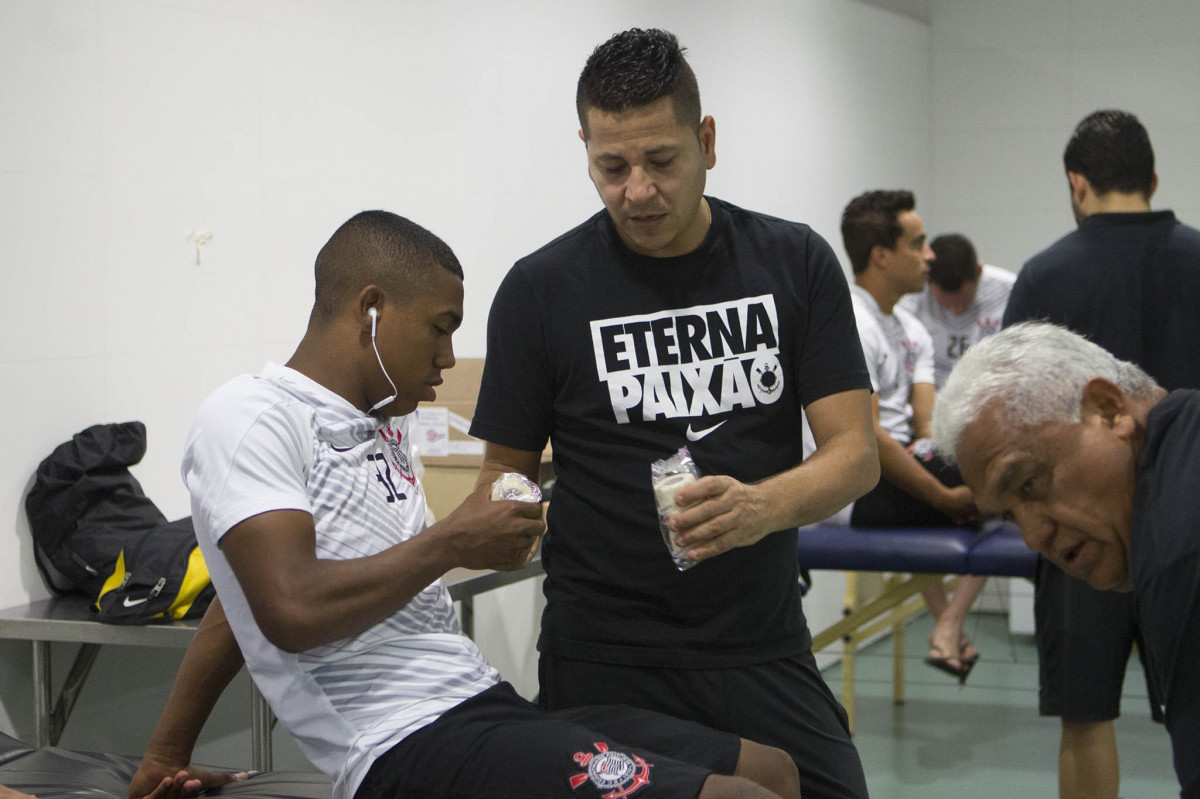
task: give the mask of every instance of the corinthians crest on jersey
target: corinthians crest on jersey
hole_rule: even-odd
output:
[[[771,404],[780,398],[786,377],[779,361],[779,325],[774,296],[768,294],[725,302],[590,322],[598,378],[606,384],[615,420],[623,425],[635,420],[712,416],[733,410]]]
[[[406,481],[411,484],[415,484],[416,478],[412,464],[402,445],[404,434],[404,428],[397,429],[388,424],[378,430],[382,450],[386,454],[389,467],[397,472]]]
[[[654,766],[639,756],[611,750],[605,742],[597,742],[593,744],[596,752],[579,752],[574,755],[575,762],[585,768],[584,772],[572,776],[569,781],[572,789],[576,790],[589,782],[598,790],[604,792],[601,799],[622,799],[632,795],[650,783],[650,773]]]

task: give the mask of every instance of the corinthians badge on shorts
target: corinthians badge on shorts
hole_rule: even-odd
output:
[[[586,768],[585,772],[572,776],[570,780],[571,789],[577,789],[589,781],[600,791],[608,791],[602,795],[602,799],[622,799],[631,795],[650,783],[649,775],[653,765],[638,756],[610,750],[605,742],[595,742],[596,753],[586,752],[579,752],[574,755],[575,762]]]

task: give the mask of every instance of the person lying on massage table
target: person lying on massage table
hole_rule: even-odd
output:
[[[1053,325],[1033,322],[1015,325],[971,348],[953,370],[935,405],[933,435],[942,456],[957,463],[982,512],[1016,521],[1028,546],[1097,590],[1131,591],[1144,641],[1148,676],[1162,700],[1175,763],[1184,799],[1200,798],[1200,391],[1165,391],[1135,364],[1122,361],[1077,334]]]

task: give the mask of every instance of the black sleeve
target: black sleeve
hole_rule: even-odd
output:
[[[1006,328],[1030,319],[1032,312],[1030,306],[1031,291],[1030,287],[1031,279],[1028,264],[1018,273],[1007,303],[1001,327]]]
[[[486,360],[476,409],[469,434],[485,441],[525,451],[541,451],[549,438],[553,407],[552,374],[548,362],[543,308],[518,266],[513,268],[501,283],[493,301],[488,319]]]
[[[820,235],[813,232],[809,236],[807,264],[807,323],[802,332],[803,346],[796,364],[795,384],[801,387],[801,403],[805,406],[826,396],[854,389],[871,389],[871,383],[860,341],[846,277],[831,247]]]
[[[1175,769],[1182,788],[1182,796],[1200,798],[1200,659],[1200,600],[1196,592],[1200,590],[1200,558],[1193,555],[1175,562],[1150,585],[1142,588],[1137,598],[1139,605],[1157,610],[1151,618],[1142,617],[1151,670],[1156,673],[1159,689],[1166,692],[1166,723],[1172,744]],[[1184,522],[1184,529],[1196,522]]]

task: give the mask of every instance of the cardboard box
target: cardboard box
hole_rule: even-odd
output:
[[[445,466],[427,466],[422,484],[428,506],[435,519],[442,519],[457,507],[474,489],[479,473],[478,467]]]
[[[469,436],[467,431],[474,414],[483,370],[484,358],[460,358],[453,369],[443,373],[443,385],[437,388],[436,402],[420,406],[417,411],[417,430],[413,438],[426,473],[422,483],[428,505],[437,519],[443,518],[461,503],[474,489],[483,460],[485,442]],[[542,455],[542,466],[538,481],[544,483],[553,477],[550,448],[548,444]]]
[[[421,460],[427,468],[432,466],[473,467],[477,470],[483,460],[484,442],[470,436],[467,431],[474,414],[483,370],[484,358],[462,358],[457,360],[455,367],[443,373],[443,384],[436,389],[437,397],[436,402],[422,405],[417,410],[418,429],[414,438]]]

